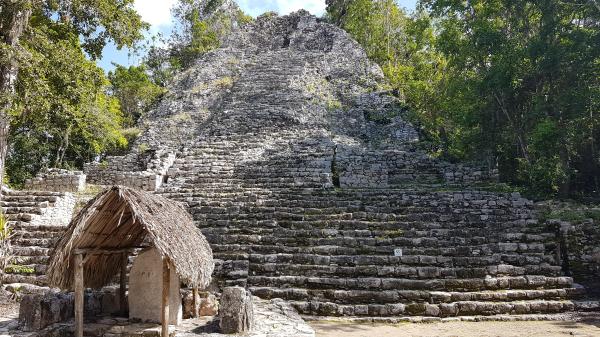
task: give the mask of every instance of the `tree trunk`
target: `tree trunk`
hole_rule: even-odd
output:
[[[14,1],[7,1],[0,6],[0,12],[2,16],[0,20],[0,36],[1,42],[5,45],[5,49],[8,53],[8,59],[4,62],[0,63],[0,166],[0,184],[4,182],[5,165],[8,148],[8,137],[10,129],[10,125],[9,112],[12,106],[12,101],[15,90],[15,83],[18,72],[18,63],[15,56],[19,48],[19,39],[27,27],[32,11],[32,4],[30,0],[18,0]],[[2,196],[2,190],[0,187],[0,200]]]

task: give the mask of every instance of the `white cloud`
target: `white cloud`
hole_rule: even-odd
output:
[[[280,15],[281,14],[288,14],[292,12],[296,11],[300,9],[304,9],[308,11],[314,15],[321,16],[325,11],[326,5],[324,0],[304,0],[300,1],[296,0],[276,0]]]
[[[168,26],[172,24],[171,10],[172,6],[176,3],[177,0],[135,0],[134,7],[142,17],[143,21],[147,22],[151,25],[153,29],[157,29],[158,26]]]

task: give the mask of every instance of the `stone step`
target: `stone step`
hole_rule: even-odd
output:
[[[545,254],[545,243],[531,242],[510,241],[499,238],[490,238],[480,237],[470,238],[466,235],[448,240],[436,238],[406,238],[402,237],[398,238],[374,237],[325,237],[289,236],[274,232],[270,235],[232,234],[213,234],[207,231],[202,231],[211,243],[218,244],[234,243],[239,244],[260,244],[269,245],[284,244],[289,247],[306,246],[333,246],[354,248],[359,247],[376,247],[380,250],[387,248],[392,252],[397,248],[420,250],[426,248],[431,250],[435,249],[442,250],[446,248],[454,248],[455,256],[484,255],[490,255],[498,253],[508,253],[515,252],[527,254]],[[416,255],[410,253],[406,255]]]
[[[30,275],[10,274],[2,273],[0,275],[0,279],[3,284],[14,283],[24,283],[42,286],[47,286],[47,280],[46,275]]]
[[[581,298],[585,293],[582,289],[578,288],[545,289],[539,290],[510,290],[488,291],[462,292],[404,290],[371,291],[367,290],[328,290],[293,288],[251,287],[249,289],[253,295],[266,299],[280,298],[295,301],[306,301],[329,302],[339,304],[363,304],[426,303],[435,304],[470,301],[493,302],[506,302],[536,300],[561,300]]]
[[[41,203],[46,202],[52,204],[56,202],[61,195],[50,195],[46,196],[42,195],[32,195],[25,194],[21,195],[7,195],[3,196],[3,201],[7,203]]]
[[[409,229],[381,230],[377,229],[367,230],[307,229],[291,229],[279,226],[273,227],[263,223],[256,226],[250,225],[238,228],[226,227],[210,227],[202,226],[202,232],[206,235],[232,235],[277,236],[301,238],[335,238],[342,239],[375,238],[380,240],[394,240],[391,242],[405,242],[417,245],[426,244],[430,240],[449,242],[456,244],[463,244],[468,236],[480,242],[529,243],[544,243],[549,238],[543,235],[516,232],[510,233],[497,233],[492,237],[488,236],[489,229],[484,228],[444,229],[438,224],[430,225],[431,229],[418,230],[414,228],[414,223]]]
[[[412,316],[445,317],[481,315],[487,316],[491,315],[508,314],[513,315],[558,313],[575,310],[575,302],[568,300],[528,300],[526,301],[496,302],[478,301],[461,301],[449,303],[435,304],[421,303],[371,304],[345,305],[328,302],[310,301],[294,301],[290,302],[301,314],[323,316]]]
[[[2,207],[3,211],[6,216],[8,216],[14,214],[19,214],[23,213],[35,215],[39,215],[43,213],[43,208],[41,207]]]
[[[13,245],[22,247],[31,246],[35,246],[45,248],[49,248],[58,240],[58,236],[54,238],[44,237],[46,236],[30,237],[21,237],[17,234],[12,240]],[[47,232],[40,232],[45,234]]]
[[[36,216],[37,215],[26,213],[15,213],[11,214],[7,214],[5,215],[5,219],[10,222],[29,222],[33,220]]]
[[[47,269],[47,265],[45,264],[17,264],[12,268],[8,268],[8,270],[5,270],[5,274],[13,274],[29,276],[43,275],[45,274]],[[33,272],[25,271],[21,271],[17,269],[29,270],[33,270]]]
[[[518,289],[545,289],[568,288],[572,286],[573,280],[569,277],[549,277],[538,275],[527,275],[512,277],[493,277],[462,279],[426,279],[422,280],[403,278],[378,278],[374,277],[366,278],[315,277],[297,276],[280,276],[276,277],[262,276],[248,276],[248,285],[260,287],[295,288],[317,289],[350,290],[416,290],[445,291],[472,291]]]
[[[225,244],[210,244],[214,252],[242,252],[265,255],[276,254],[312,254],[333,256],[342,255],[372,255],[393,256],[397,246],[363,246],[351,247],[328,245],[330,246],[313,246],[297,244],[284,243],[276,244],[262,244],[258,243],[248,244],[239,244],[234,242],[230,242]],[[544,253],[521,253],[515,256],[514,252],[507,252],[504,254],[493,254],[495,253],[484,254],[480,253],[474,256],[474,250],[465,250],[458,247],[448,247],[444,248],[403,248],[405,256],[439,256],[460,258],[460,265],[469,262],[476,263],[476,265],[482,265],[477,261],[484,261],[486,265],[503,261],[510,264],[527,264],[528,261],[534,262],[553,264],[555,263],[555,257]],[[455,264],[459,265],[458,260],[455,260]]]
[[[12,262],[17,265],[30,265],[35,264],[46,265],[49,261],[49,256],[47,255],[38,255],[36,256],[17,256],[13,257]]]
[[[64,192],[44,191],[14,190],[5,194],[3,197],[10,198],[27,197],[25,198],[38,197],[58,197],[63,196],[66,194]]]
[[[538,228],[524,228],[515,224],[506,223],[501,232],[493,232],[495,226],[472,228],[467,224],[453,226],[449,223],[443,223],[420,221],[381,221],[345,220],[312,221],[290,220],[257,215],[250,217],[241,218],[234,216],[228,217],[227,213],[209,214],[194,213],[195,220],[199,227],[207,229],[207,235],[214,231],[226,230],[235,226],[258,231],[265,229],[272,232],[266,235],[275,233],[285,235],[297,232],[299,239],[318,238],[340,238],[339,233],[344,233],[355,230],[357,234],[349,236],[349,240],[368,239],[378,239],[383,242],[393,240],[400,243],[405,242],[414,242],[419,239],[419,234],[423,235],[421,239],[424,243],[431,241],[448,241],[453,242],[457,245],[465,243],[466,237],[472,242],[478,244],[487,242],[506,243],[505,250],[518,250],[519,246],[510,243],[541,244],[554,236],[550,233],[543,232]],[[490,235],[484,236],[479,233],[488,231]],[[437,232],[437,237],[428,233]],[[242,232],[238,235],[249,235]],[[445,238],[442,233],[448,233]],[[262,234],[253,234],[257,237]],[[318,234],[320,230],[322,234]]]
[[[50,250],[49,248],[34,246],[14,246],[13,249],[13,254],[17,256],[48,256]]]
[[[232,260],[245,259],[254,264],[266,264],[331,266],[340,267],[362,267],[360,266],[381,268],[392,267],[452,267],[456,266],[469,267],[476,267],[485,266],[492,273],[507,274],[518,273],[523,270],[522,266],[518,265],[503,264],[501,255],[494,256],[491,258],[459,257],[417,255],[390,256],[382,255],[325,255],[301,253],[295,254],[223,254],[215,253],[218,258]],[[538,266],[543,262],[533,259],[523,262],[533,262]],[[514,255],[516,261],[520,255]]]
[[[20,231],[28,233],[39,232],[45,232],[50,234],[48,235],[52,235],[52,233],[61,233],[66,230],[67,226],[61,225],[44,225],[32,224],[25,222],[17,223],[19,222],[11,224],[14,231]]]
[[[333,277],[331,276],[344,277],[405,277],[413,279],[443,279],[468,278],[494,276],[520,276],[533,273],[540,274],[547,276],[561,276],[561,266],[550,266],[530,265],[522,267],[515,267],[502,265],[501,273],[498,272],[498,265],[494,265],[482,268],[472,267],[430,267],[424,266],[416,267],[402,266],[398,267],[390,266],[369,266],[347,267],[320,265],[301,264],[271,263],[256,264],[252,262],[249,267],[249,275],[272,276],[272,277],[281,276]]]
[[[0,201],[0,207],[4,208],[11,207],[33,207],[44,208],[49,207],[54,205],[52,204],[51,204],[47,201],[8,201],[2,200],[4,201]]]

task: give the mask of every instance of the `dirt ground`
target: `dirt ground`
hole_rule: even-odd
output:
[[[536,337],[571,336],[600,337],[600,318],[596,317],[573,321],[535,321],[513,322],[459,322],[437,323],[405,323],[393,325],[377,324],[364,324],[340,322],[310,322],[311,326],[315,329],[317,337],[433,337],[489,337]]]
[[[13,318],[18,316],[19,304],[13,300],[9,293],[1,289],[0,290],[0,317],[5,318]]]

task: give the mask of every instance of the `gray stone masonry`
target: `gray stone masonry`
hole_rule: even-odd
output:
[[[56,323],[62,323],[67,322],[74,317],[74,298],[73,293],[62,293],[54,289],[47,289],[44,291],[26,295],[21,299],[19,314],[19,326],[21,330],[25,332],[42,330]],[[101,291],[86,292],[84,298],[84,314],[88,317],[92,317],[104,314],[112,314],[118,312],[119,306],[118,291],[114,288],[107,288]]]
[[[42,171],[34,178],[26,180],[25,187],[26,190],[41,191],[72,192],[79,192],[84,190],[86,186],[86,176],[80,171],[72,171],[52,168],[54,169],[47,169]]]
[[[166,172],[173,164],[175,160],[175,154],[169,151],[153,150],[146,150],[141,153],[134,153],[121,157],[108,157],[105,161],[86,164],[84,169],[88,177],[88,183],[106,185],[122,185],[137,189],[149,191],[155,191],[162,185]]]
[[[548,224],[556,229],[560,233],[561,257],[564,268],[574,277],[576,281],[587,287],[589,293],[595,296],[600,296],[600,225],[598,221],[591,218],[576,222],[572,222],[556,220],[549,220]]]
[[[27,191],[10,191],[5,193],[0,204],[12,233],[13,258],[11,264],[27,268],[23,270],[16,270],[0,271],[0,280],[3,284],[21,282],[41,285],[45,284],[45,274],[49,251],[54,242],[64,230],[70,221],[72,216],[75,204],[75,198],[71,193],[57,192]]]

